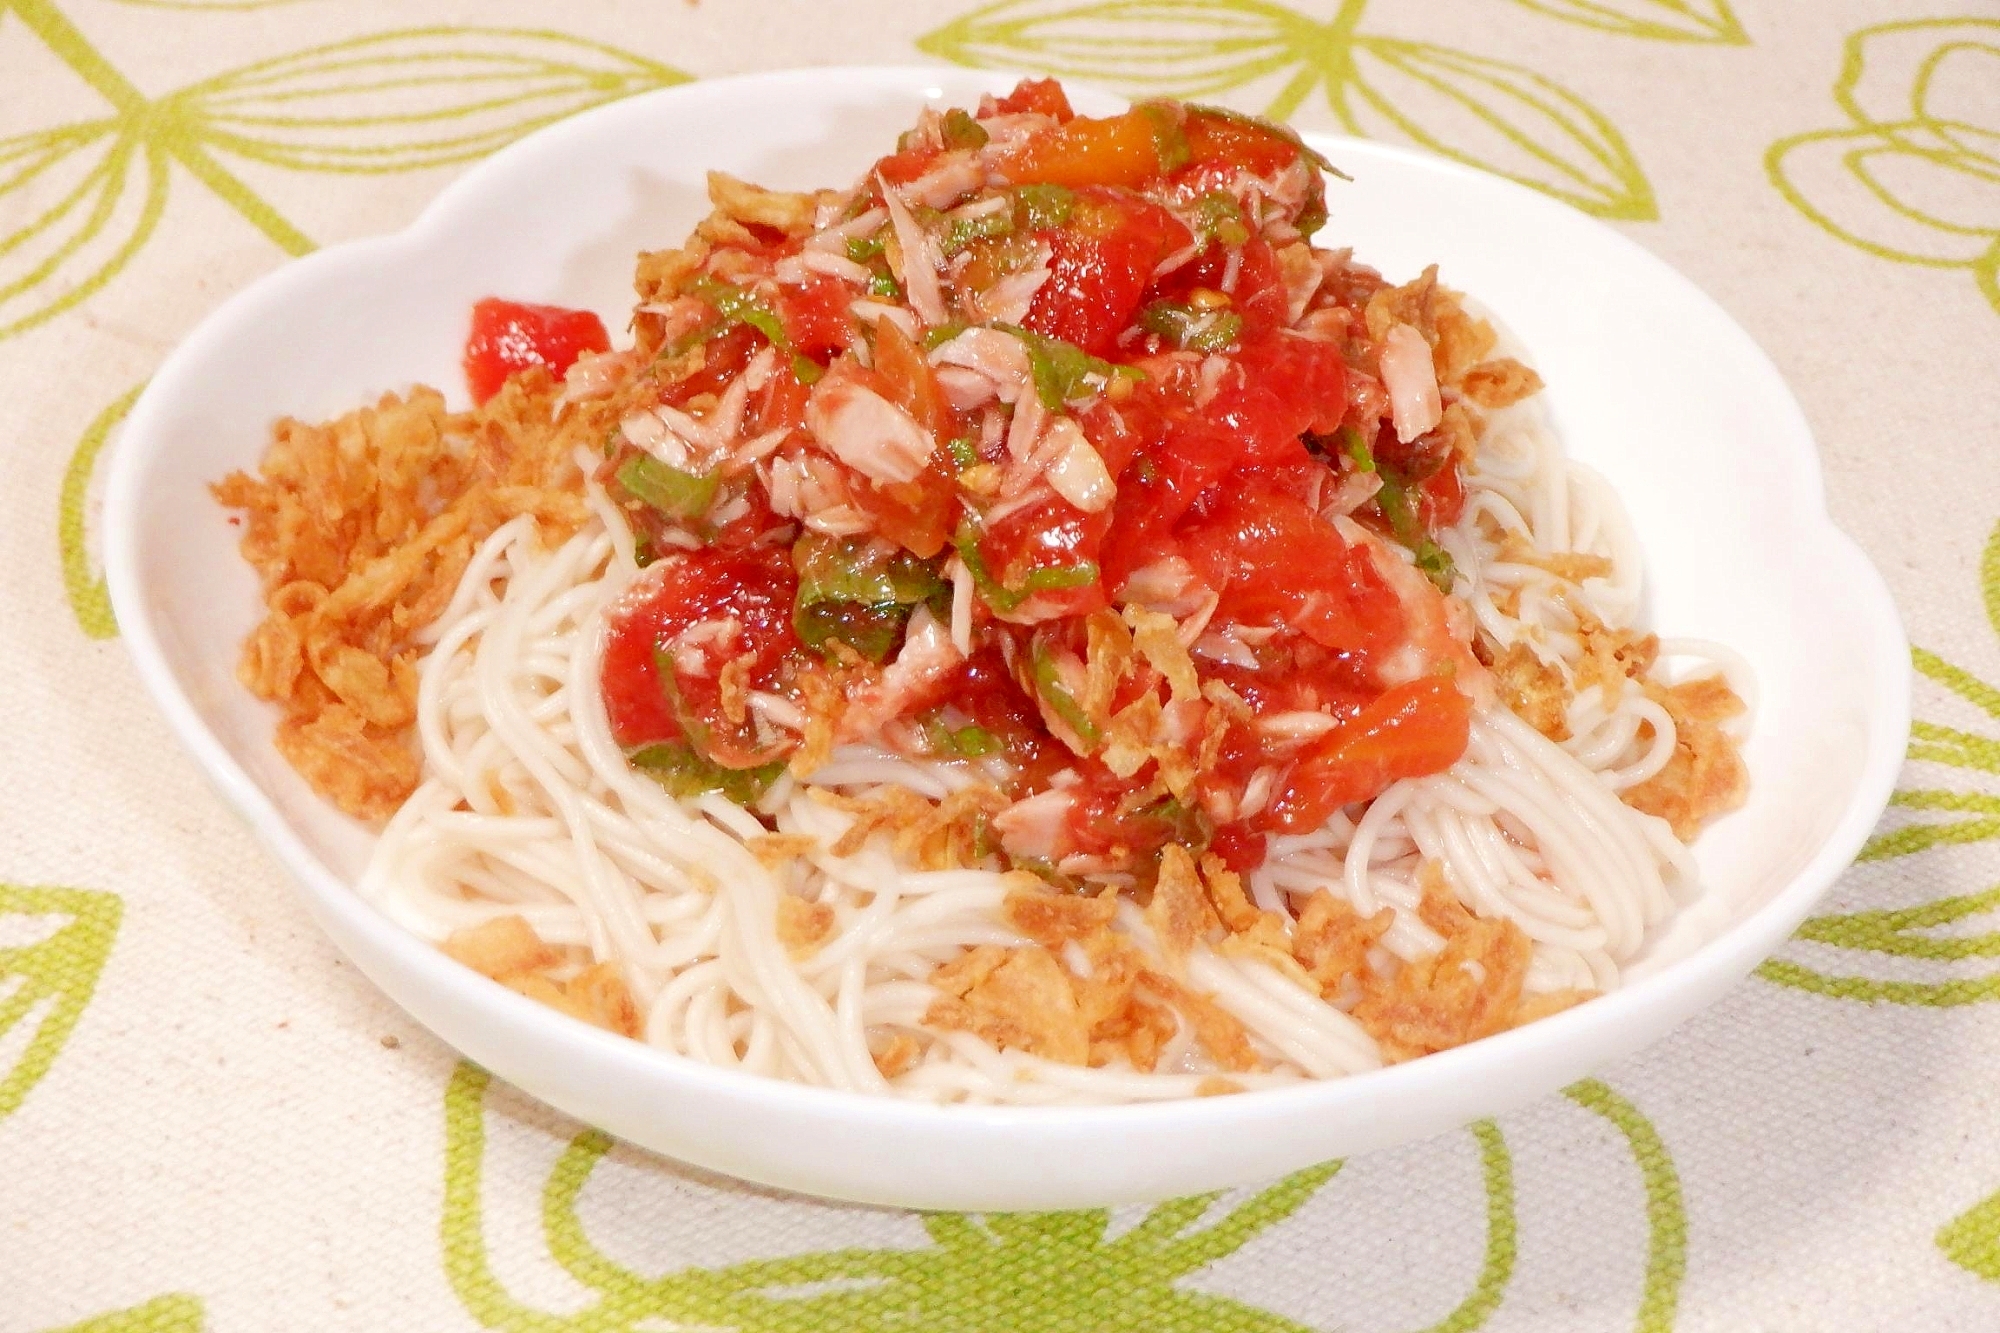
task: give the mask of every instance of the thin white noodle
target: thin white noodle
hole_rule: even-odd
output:
[[[843,746],[809,785],[782,778],[751,813],[716,796],[678,801],[631,767],[612,739],[597,686],[604,614],[636,574],[631,537],[599,487],[587,486],[594,522],[553,550],[525,515],[498,528],[475,552],[420,665],[417,708],[425,781],[384,828],[361,889],[407,927],[432,939],[503,914],[519,913],[550,943],[618,963],[642,1010],[642,1039],[664,1050],[773,1077],[920,1100],[1052,1104],[1185,1098],[1218,1073],[1185,1023],[1166,1043],[1156,1069],[1066,1066],[924,1025],[935,967],[973,947],[1024,943],[1000,915],[1007,885],[990,870],[920,871],[898,866],[881,837],[847,857],[830,853],[854,816],[813,797],[813,786],[855,795],[893,786],[936,798],[1004,774],[1004,761],[918,763],[874,745]],[[1443,944],[1416,915],[1421,863],[1431,861],[1470,910],[1515,921],[1532,943],[1528,989],[1609,988],[1677,901],[1696,891],[1692,859],[1662,822],[1625,807],[1616,793],[1660,771],[1675,744],[1671,716],[1633,687],[1608,700],[1594,687],[1569,701],[1570,740],[1557,745],[1496,705],[1476,709],[1468,753],[1446,773],[1405,781],[1310,833],[1277,837],[1247,886],[1259,908],[1289,917],[1317,892],[1333,892],[1362,913],[1397,909],[1381,947],[1408,963]],[[1481,633],[1500,646],[1523,642],[1568,676],[1582,658],[1577,611],[1627,626],[1639,603],[1638,545],[1610,488],[1563,455],[1532,409],[1497,412],[1468,476],[1465,518],[1443,538],[1461,573],[1456,589]],[[1383,1061],[1373,1039],[1345,1011],[1264,962],[1196,947],[1179,975],[1243,1023],[1268,1069],[1229,1077],[1245,1088],[1360,1072]],[[835,931],[815,950],[794,958],[777,940],[777,903],[788,892],[834,908]],[[1613,573],[1570,583],[1540,566],[1497,558],[1505,541],[1605,557]],[[1752,684],[1742,660],[1716,645],[1668,640],[1662,655],[1725,675],[1746,697]],[[812,838],[819,850],[773,870],[745,845],[770,830]],[[876,1068],[870,1046],[894,1031],[922,1037],[917,1063],[890,1080]],[[1040,416],[1029,400],[1008,441],[1017,456],[1034,443]],[[1142,913],[1126,902],[1115,927],[1154,953]],[[956,588],[953,622],[969,622],[969,579]]]

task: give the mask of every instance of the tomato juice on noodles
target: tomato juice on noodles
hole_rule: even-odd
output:
[[[1356,1072],[1482,1037],[1605,991],[1696,884],[1685,840],[1744,795],[1727,650],[1675,644],[1679,678],[1636,625],[1640,557],[1614,495],[1563,453],[1540,419],[1537,378],[1432,270],[1400,286],[1309,238],[1326,222],[1324,164],[1285,130],[1227,112],[1163,102],[1088,121],[1046,80],[971,110],[931,111],[851,190],[787,194],[712,175],[713,212],[683,249],[640,256],[633,346],[615,352],[588,315],[482,302],[466,366],[483,404],[459,415],[418,394],[315,428],[284,422],[259,480],[234,475],[217,492],[251,514],[244,550],[263,573],[270,616],[245,648],[244,680],[284,710],[277,742],[319,791],[361,817],[388,817],[361,889],[397,920],[493,978],[577,1016],[702,1061],[829,1086],[946,1101],[1035,1103],[1176,1098]]]

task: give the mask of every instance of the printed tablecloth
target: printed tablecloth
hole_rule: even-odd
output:
[[[0,1284],[0,1331],[380,1329],[933,1331],[1232,1330],[1982,1330],[2000,1328],[2000,468],[2000,6],[1985,0],[1015,0],[981,6],[877,0],[483,0],[0,0]],[[173,343],[227,295],[296,254],[402,226],[466,164],[556,117],[679,81],[792,65],[913,61],[1048,70],[1130,93],[1184,94],[1420,146],[1512,176],[1617,225],[1711,291],[1768,349],[1802,398],[1821,442],[1832,511],[1888,575],[1917,646],[1919,722],[1895,806],[1858,864],[1793,943],[1723,1002],[1650,1051],[1513,1117],[1214,1199],[1100,1212],[975,1217],[847,1208],[736,1186],[605,1140],[461,1064],[337,959],[278,870],[206,788],[142,696],[119,645],[96,561],[99,467],[137,391]]]

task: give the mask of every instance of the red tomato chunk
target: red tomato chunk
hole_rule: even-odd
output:
[[[514,373],[535,366],[545,366],[559,380],[582,353],[608,351],[609,341],[603,322],[592,312],[553,306],[526,304],[490,297],[475,305],[463,360],[468,387],[475,401],[483,403],[494,395]]]

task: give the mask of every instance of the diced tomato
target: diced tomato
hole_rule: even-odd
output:
[[[1030,329],[1074,344],[1094,356],[1109,356],[1116,352],[1118,335],[1130,325],[1143,300],[1154,268],[1168,255],[1192,239],[1184,226],[1162,207],[1127,194],[1100,188],[1079,188],[1068,224],[1046,234],[1053,253],[1051,276],[1037,292],[1023,324]]]
[[[1205,672],[1226,684],[1260,715],[1289,712],[1324,712],[1343,719],[1358,715],[1382,690],[1366,663],[1356,659],[1354,654],[1329,648],[1301,635],[1277,637],[1256,647],[1257,664],[1253,667],[1218,663],[1206,665]]]
[[[1083,780],[1071,789],[1074,799],[1067,819],[1063,844],[1066,852],[1101,856],[1147,858],[1174,841],[1198,855],[1207,843],[1211,824],[1200,813],[1166,797],[1133,808],[1128,805],[1137,785],[1133,780],[1119,778],[1095,763],[1082,766]]]
[[[1074,119],[1074,113],[1063,89],[1057,79],[1022,79],[1009,94],[997,102],[996,109],[1003,114],[1037,113],[1050,116],[1062,123]]]
[[[1309,429],[1324,432],[1336,429],[1346,410],[1347,370],[1338,349],[1332,345],[1279,331],[1246,339],[1234,359],[1238,368],[1227,377],[1205,411],[1210,422],[1242,439],[1241,455],[1245,463],[1262,468],[1301,460],[1300,435]]]
[[[956,495],[955,472],[947,450],[937,449],[924,471],[910,481],[899,483],[864,482],[851,488],[853,501],[873,518],[878,534],[926,560],[938,554],[950,539],[952,528],[952,507]]]
[[[1075,188],[1094,186],[1121,186],[1133,189],[1157,178],[1161,171],[1156,124],[1148,114],[1137,109],[1109,118],[1079,117],[1032,135],[1025,143],[1002,158],[998,164],[1002,173],[1016,184],[1055,184]]]
[[[1403,634],[1402,608],[1363,548],[1349,545],[1332,525],[1295,498],[1260,489],[1228,491],[1205,516],[1190,520],[1180,534],[1181,549],[1199,574],[1221,595],[1220,616],[1250,624],[1286,623],[1325,647],[1371,654],[1392,649]]]
[[[876,163],[871,175],[878,175],[892,185],[901,185],[917,179],[925,173],[940,154],[939,148],[920,146],[899,151],[881,159]]]
[[[1427,677],[1392,688],[1364,709],[1360,716],[1320,740],[1295,763],[1259,819],[1271,829],[1301,833],[1321,826],[1343,805],[1372,799],[1396,781],[1440,772],[1462,757],[1469,739],[1471,702],[1443,677]]]
[[[741,373],[757,349],[764,344],[764,336],[746,324],[735,324],[702,345],[703,360],[700,368],[662,390],[662,402],[678,406],[704,394],[720,395]],[[781,362],[778,375],[789,374],[789,364]]]
[[[798,646],[791,622],[798,581],[788,552],[767,546],[745,550],[706,549],[669,555],[649,568],[632,590],[607,616],[607,638],[600,679],[613,738],[626,748],[682,738],[711,761],[728,768],[754,767],[778,757],[745,722],[731,720],[722,705],[719,675],[724,662],[748,661],[747,688],[768,689],[776,682],[787,657]],[[694,651],[706,670],[692,673],[676,666],[664,677],[661,662],[674,663],[675,640],[693,625],[733,618],[741,628],[730,640],[710,639]]]
[[[485,403],[515,373],[533,366],[545,366],[559,380],[582,353],[608,351],[609,339],[602,321],[592,312],[545,305],[524,304],[498,298],[486,298],[475,305],[462,363],[469,390],[477,403]]]
[[[983,645],[959,666],[945,697],[998,742],[1017,772],[1010,791],[1019,796],[1041,788],[1059,771],[1075,762],[1075,755],[1046,731],[1036,705],[1023,693],[998,648]]]
[[[1132,572],[1176,550],[1172,530],[1202,497],[1244,465],[1255,466],[1266,480],[1308,460],[1298,437],[1307,429],[1333,429],[1344,414],[1348,377],[1337,347],[1282,333],[1246,337],[1206,406],[1197,407],[1197,379],[1184,363],[1148,362],[1149,378],[1125,403],[1096,405],[1082,418],[1086,431],[1104,453],[1106,440],[1118,441],[1134,458],[1120,472],[1112,531],[1105,544],[1107,586],[1116,591]]]
[[[891,320],[882,320],[877,323],[874,350],[874,369],[881,378],[884,395],[905,411],[920,425],[937,437],[952,429],[951,410],[937,384],[931,365],[919,347]]]
[[[1245,874],[1261,865],[1266,858],[1267,844],[1264,836],[1242,823],[1234,823],[1217,830],[1208,849],[1223,861],[1227,868],[1239,874]]]
[[[1234,250],[1215,242],[1194,259],[1166,276],[1151,295],[1166,300],[1183,300],[1198,287],[1218,291],[1228,284],[1232,310],[1244,321],[1244,336],[1250,337],[1288,324],[1289,300],[1271,245],[1255,237]],[[1235,258],[1234,273],[1230,273],[1232,254]]]
[[[1192,165],[1219,164],[1242,169],[1259,176],[1268,176],[1291,165],[1300,156],[1297,145],[1275,130],[1244,120],[1191,109],[1184,124]]]
[[[925,469],[909,482],[881,483],[855,477],[851,492],[855,503],[871,515],[879,534],[926,560],[938,554],[949,540],[953,529],[953,506],[957,495],[955,462],[943,443],[954,435],[958,420],[937,385],[930,366],[920,349],[889,320],[877,325],[874,368],[848,367],[843,371],[899,407],[940,442]]]
[[[1417,516],[1427,531],[1435,533],[1456,523],[1462,515],[1466,496],[1462,475],[1454,459],[1442,466],[1419,486],[1417,496]]]
[[[854,337],[853,319],[849,312],[850,292],[840,280],[825,274],[814,274],[802,285],[787,284],[780,287],[776,312],[795,351],[821,364],[850,345]]]
[[[809,387],[799,380],[788,363],[781,361],[762,389],[752,398],[751,419],[756,434],[777,429],[794,430],[802,427],[810,392]]]
[[[1058,572],[1079,571],[1078,578],[1090,573],[1084,566],[1097,566],[1110,518],[1109,510],[1087,515],[1053,493],[1007,514],[983,533],[978,548],[992,578],[1007,589],[1023,589]],[[1035,591],[1032,611],[1037,619],[1080,616],[1107,604],[1100,566],[1090,581]]]

